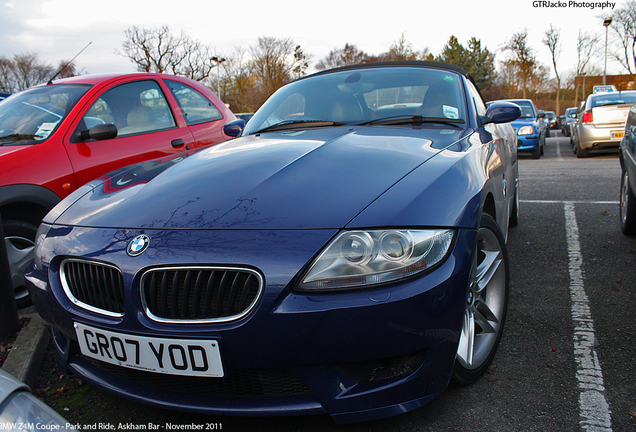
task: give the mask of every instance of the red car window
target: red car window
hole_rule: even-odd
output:
[[[184,84],[170,80],[165,80],[166,84],[168,85],[179,104],[188,125],[197,124],[221,119],[223,117],[220,111],[204,96],[196,90]]]
[[[143,133],[147,133],[176,127],[175,121],[166,99],[157,82],[150,80],[144,80],[127,83],[113,88],[105,92],[88,110],[76,130],[87,130],[98,124],[115,124],[118,129],[118,138]]]

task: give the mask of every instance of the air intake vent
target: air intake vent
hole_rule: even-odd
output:
[[[93,311],[111,316],[123,316],[125,309],[124,284],[122,274],[118,268],[106,264],[75,259],[68,259],[62,262],[61,271],[61,280],[63,288],[70,300],[79,306]]]
[[[205,267],[155,268],[143,274],[141,282],[142,300],[147,314],[151,319],[162,322],[210,322],[234,320],[246,315],[255,305],[262,291],[263,281],[259,273],[246,269]]]

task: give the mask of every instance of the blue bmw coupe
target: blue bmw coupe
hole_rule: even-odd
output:
[[[238,138],[206,149],[124,168],[85,185],[48,213],[38,231],[35,262],[27,274],[30,294],[41,316],[51,324],[59,367],[106,391],[142,403],[179,410],[220,415],[254,416],[328,414],[339,424],[393,416],[426,404],[451,384],[466,385],[478,380],[491,363],[503,332],[509,288],[506,242],[509,227],[518,223],[517,141],[510,123],[521,115],[518,105],[497,101],[487,108],[471,77],[458,67],[432,62],[389,62],[350,66],[309,75],[278,90],[248,122],[239,119],[226,125],[226,132]]]

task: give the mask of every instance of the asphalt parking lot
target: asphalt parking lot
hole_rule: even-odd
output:
[[[633,341],[636,334],[636,285],[636,238],[624,237],[620,230],[618,198],[620,182],[620,168],[617,154],[611,152],[579,160],[571,153],[568,137],[549,137],[545,155],[538,160],[520,156],[520,225],[510,231],[508,243],[511,266],[511,292],[506,329],[495,361],[489,372],[476,384],[465,388],[450,388],[428,405],[400,416],[369,423],[339,426],[327,417],[254,418],[210,417],[167,411],[129,403],[84,386],[80,397],[85,401],[98,400],[101,407],[99,419],[86,417],[82,421],[90,427],[100,422],[120,428],[154,425],[165,431],[176,425],[194,425],[203,430],[253,431],[521,431],[636,430],[636,345]],[[73,414],[72,407],[60,413]]]

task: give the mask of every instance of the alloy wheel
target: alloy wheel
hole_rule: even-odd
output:
[[[468,372],[474,372],[474,381],[482,374],[493,358],[501,336],[507,308],[508,278],[507,258],[502,236],[495,233],[494,229],[499,229],[490,217],[488,224],[482,224],[477,233],[476,250],[474,254],[466,305],[456,359],[459,365]]]

